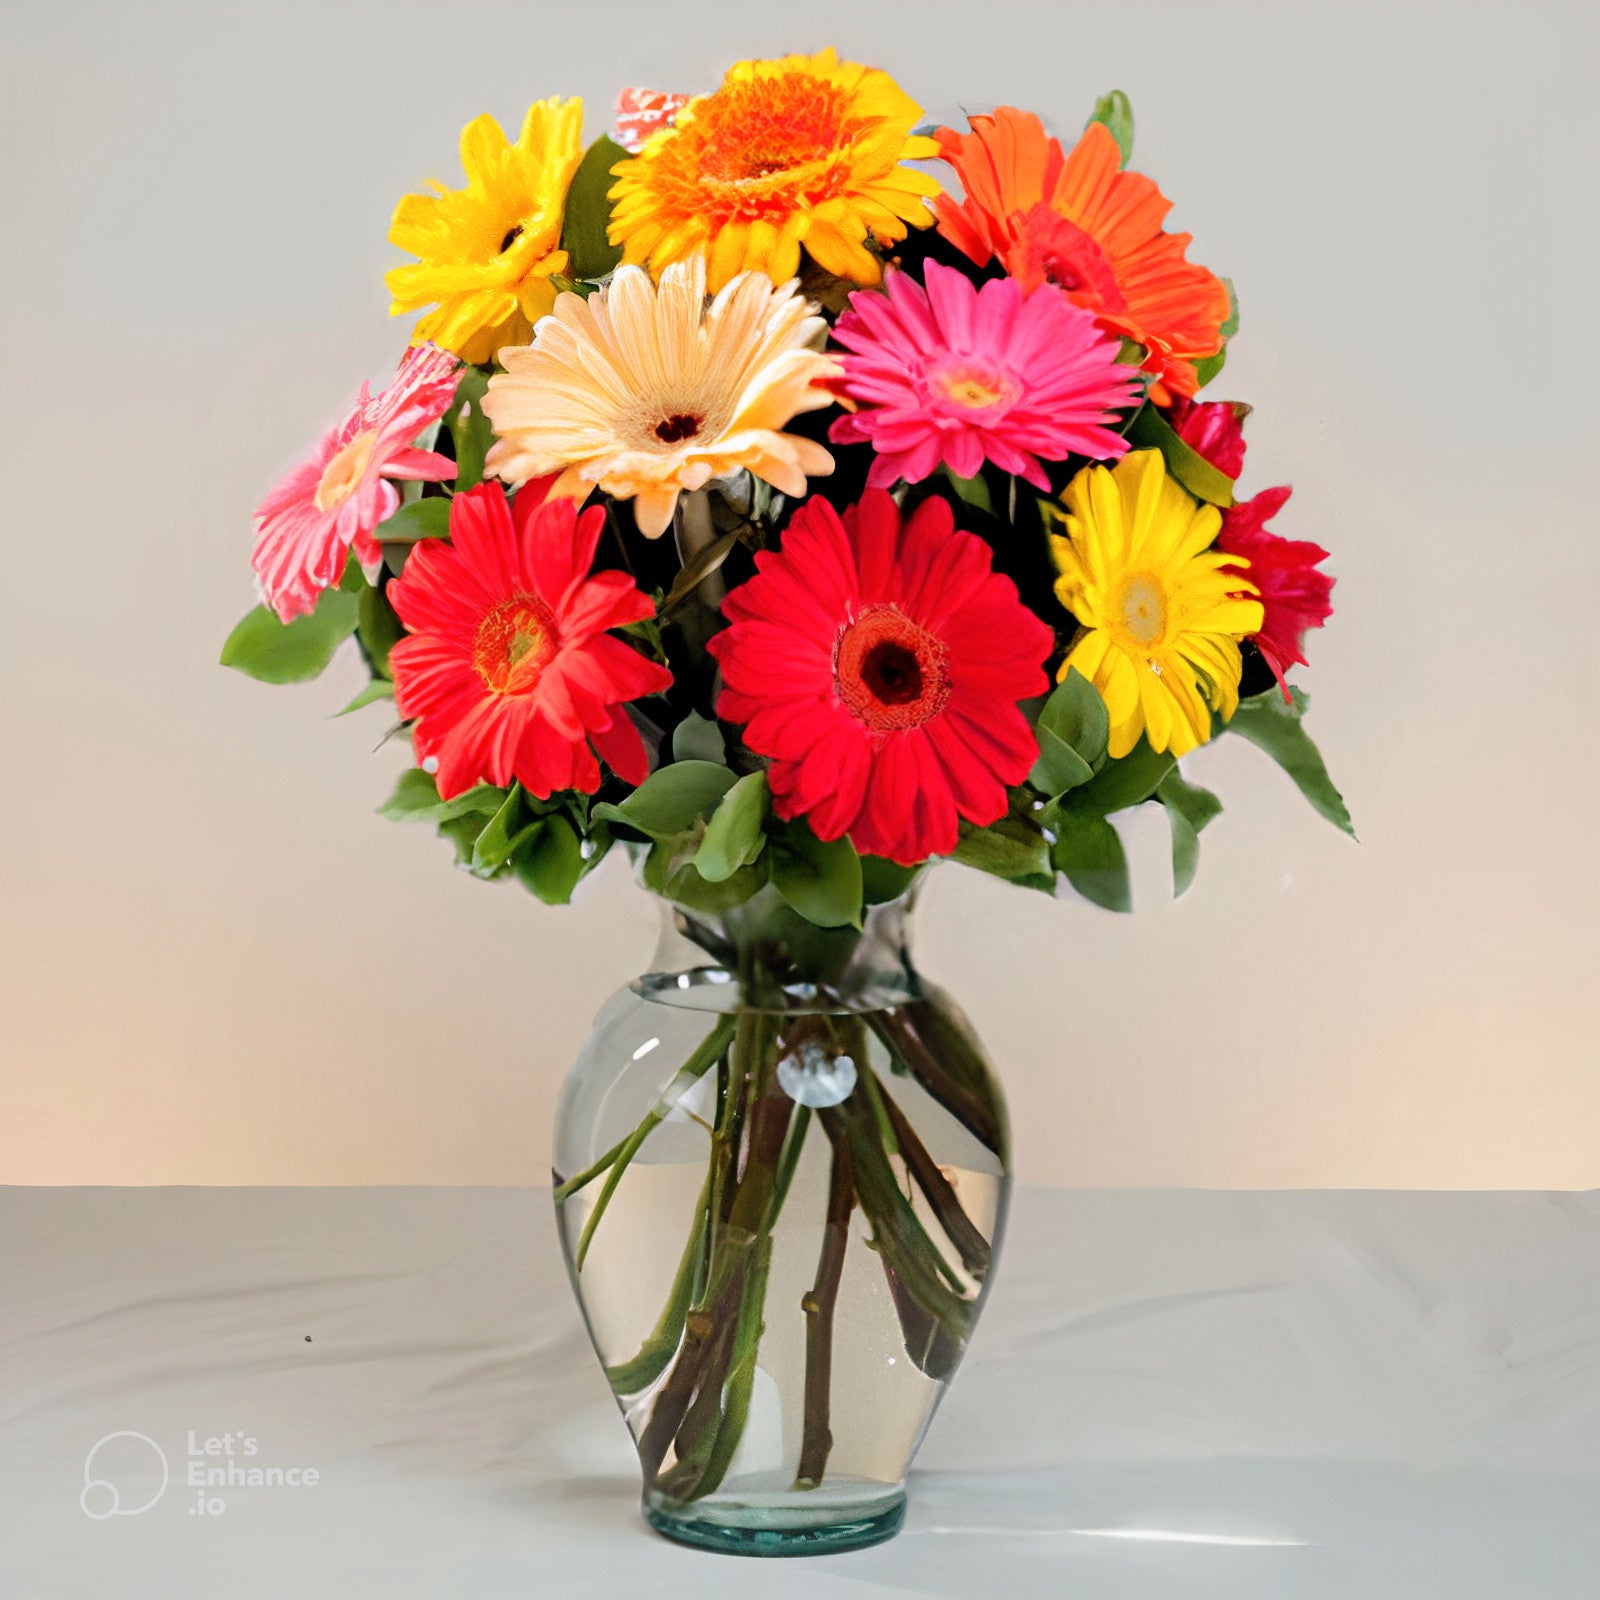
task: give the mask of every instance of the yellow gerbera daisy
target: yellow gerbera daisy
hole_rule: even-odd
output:
[[[1196,501],[1167,474],[1158,450],[1126,454],[1113,468],[1091,465],[1072,478],[1063,495],[1065,532],[1049,535],[1057,569],[1056,596],[1085,626],[1059,671],[1062,679],[1072,666],[1097,686],[1110,715],[1109,755],[1129,754],[1143,732],[1153,749],[1180,755],[1209,740],[1213,708],[1226,720],[1237,708],[1242,663],[1238,642],[1262,626],[1262,608],[1253,585],[1236,570],[1249,564],[1211,549],[1221,525],[1220,511]]]
[[[705,305],[705,261],[699,257],[666,268],[658,287],[641,267],[620,266],[608,286],[588,298],[569,292],[558,296],[552,315],[537,324],[531,346],[501,351],[506,371],[491,378],[482,408],[499,436],[486,458],[489,470],[512,483],[559,472],[550,494],[583,498],[596,486],[618,498],[633,498],[636,523],[647,536],[659,536],[670,523],[679,494],[744,468],[791,497],[805,494],[807,478],[833,471],[830,452],[812,440],[779,431],[795,414],[831,404],[832,395],[817,384],[840,374],[839,362],[815,349],[827,327],[791,282],[777,288],[760,273],[742,274]]]
[[[389,233],[389,242],[420,259],[386,274],[393,316],[435,305],[414,330],[413,342],[429,341],[478,364],[490,360],[500,345],[525,343],[533,322],[550,310],[557,292],[550,279],[567,266],[567,253],[559,248],[567,189],[581,160],[582,100],[549,99],[529,106],[518,141],[512,146],[494,117],[482,114],[462,130],[460,148],[467,186],[453,191],[435,182],[436,193],[409,193],[396,205]]]
[[[654,272],[700,251],[708,255],[710,287],[715,291],[742,270],[760,270],[779,283],[797,274],[802,246],[823,269],[862,285],[879,283],[882,265],[866,247],[868,236],[888,245],[932,221],[925,200],[941,192],[937,180],[900,163],[937,156],[937,141],[910,133],[921,111],[884,71],[839,61],[832,48],[814,55],[737,63],[714,93],[691,100],[677,115],[674,126],[655,132],[636,157],[614,168],[610,240],[623,246],[626,263],[648,263]]]

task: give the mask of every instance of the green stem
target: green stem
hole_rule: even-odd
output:
[[[896,1058],[903,1063],[916,1081],[988,1149],[1004,1158],[1007,1132],[987,1082],[987,1069],[968,1039],[961,1038],[958,1030],[946,1026],[931,1003],[920,1001],[869,1014],[866,1020]]]
[[[800,1104],[796,1109],[776,1172],[767,1225],[769,1229],[774,1226],[786,1198],[801,1156],[812,1113],[809,1107]]]
[[[638,1353],[628,1361],[607,1368],[606,1373],[614,1392],[620,1396],[638,1394],[650,1386],[668,1366],[682,1339],[687,1313],[708,1245],[708,1237],[703,1222],[708,1207],[710,1191],[709,1168],[695,1208],[695,1222],[675,1275],[667,1303],[655,1327],[643,1343]]]
[[[581,1233],[574,1255],[575,1269],[581,1272],[595,1230],[629,1163],[653,1130],[687,1091],[724,1052],[735,1030],[734,1018],[722,1016],[669,1085],[658,1102],[623,1143],[612,1162],[606,1181]]]
[[[814,1285],[801,1301],[806,1330],[805,1380],[802,1442],[794,1488],[812,1490],[821,1484],[833,1443],[830,1421],[834,1315],[848,1241],[850,1219],[855,1203],[854,1178],[848,1143],[834,1123],[826,1128],[833,1148],[827,1216]]]
[[[590,1167],[561,1183],[554,1191],[554,1199],[559,1203],[584,1187],[614,1164],[628,1141],[624,1139],[619,1141]]]

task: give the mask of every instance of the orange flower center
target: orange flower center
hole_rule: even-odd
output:
[[[968,360],[956,363],[936,375],[934,385],[944,398],[965,409],[980,410],[1000,404],[1010,405],[1019,397],[1019,387],[1011,376],[991,367]]]
[[[519,594],[499,604],[485,616],[478,628],[473,651],[473,666],[488,689],[500,695],[524,695],[532,692],[558,648],[558,637],[553,614],[545,603],[533,595]]]
[[[784,215],[802,198],[814,203],[836,194],[847,176],[849,149],[865,125],[848,114],[849,92],[806,72],[789,72],[726,85],[696,105],[691,125],[679,139],[689,160],[678,177],[701,190],[697,206],[718,217]]]
[[[359,432],[337,451],[324,468],[313,497],[318,511],[327,511],[338,507],[354,493],[363,480],[372,456],[377,436],[376,430],[368,429]]]
[[[1114,604],[1114,618],[1121,631],[1139,646],[1149,647],[1160,643],[1166,633],[1168,614],[1166,593],[1157,579],[1148,573],[1136,572],[1126,576],[1118,589]]]
[[[840,632],[834,651],[833,669],[836,693],[854,717],[874,732],[898,732],[921,726],[940,712],[951,693],[946,649],[942,641],[906,617],[896,605],[886,603],[869,606]]]

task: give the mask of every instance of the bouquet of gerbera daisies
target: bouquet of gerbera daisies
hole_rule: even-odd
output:
[[[265,601],[228,639],[224,662],[273,683],[312,678],[353,635],[372,679],[347,709],[387,700],[415,756],[384,812],[435,823],[468,869],[559,903],[619,843],[751,1006],[771,1014],[807,992],[855,1012],[822,930],[857,930],[939,856],[1048,892],[1064,879],[1102,907],[1126,909],[1129,877],[1112,814],[1151,801],[1166,808],[1180,892],[1218,799],[1179,774],[1178,758],[1227,731],[1274,755],[1324,816],[1350,826],[1285,679],[1330,608],[1324,549],[1269,530],[1289,491],[1237,498],[1247,406],[1196,397],[1221,371],[1239,315],[1230,283],[1190,260],[1156,183],[1128,167],[1133,122],[1124,96],[1106,95],[1075,142],[1060,143],[1034,115],[1004,106],[957,129],[928,127],[889,75],[823,53],[736,65],[715,93],[624,95],[616,132],[584,147],[578,101],[535,103],[514,142],[486,115],[461,133],[465,186],[404,197],[389,236],[411,259],[388,274],[394,314],[423,313],[388,387],[367,389],[261,503],[253,562]],[[758,1178],[769,1228],[798,1157],[763,1121],[772,1071],[797,1063],[783,1087],[829,1122],[837,1203],[868,1217],[916,1365],[942,1381],[968,1330],[988,1247],[845,1031],[822,1035],[814,1019],[756,1039],[718,1025],[673,1079],[688,1084],[717,1064],[716,1137],[744,1152],[698,1202],[707,1240],[641,1355],[610,1370],[623,1396],[662,1381],[639,1442],[662,1505],[710,1494],[729,1465],[743,1335],[683,1332],[691,1302],[746,1330],[755,1276],[720,1229]],[[913,1077],[1003,1164],[1003,1120],[985,1112],[978,1068],[945,1072],[904,1015],[874,1026],[891,1071]],[[573,1249],[578,1266],[628,1162],[671,1106],[655,1105],[630,1136],[560,1187],[563,1200],[606,1175]],[[809,1353],[800,1484],[815,1485],[824,1460]],[[895,1209],[902,1188],[933,1208],[958,1263]],[[869,1087],[862,1126],[834,1094],[841,1060]]]

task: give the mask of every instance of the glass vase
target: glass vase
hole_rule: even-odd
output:
[[[662,935],[651,969],[605,1004],[561,1094],[553,1175],[559,1233],[590,1336],[639,1450],[645,1519],[672,1540],[723,1551],[770,1556],[844,1550],[888,1539],[903,1522],[906,1471],[968,1343],[994,1268],[1010,1188],[1005,1105],[986,1058],[957,1006],[915,971],[909,946],[911,895],[868,908],[861,929],[820,930],[797,915],[768,886],[741,907],[708,917],[662,901]]]

